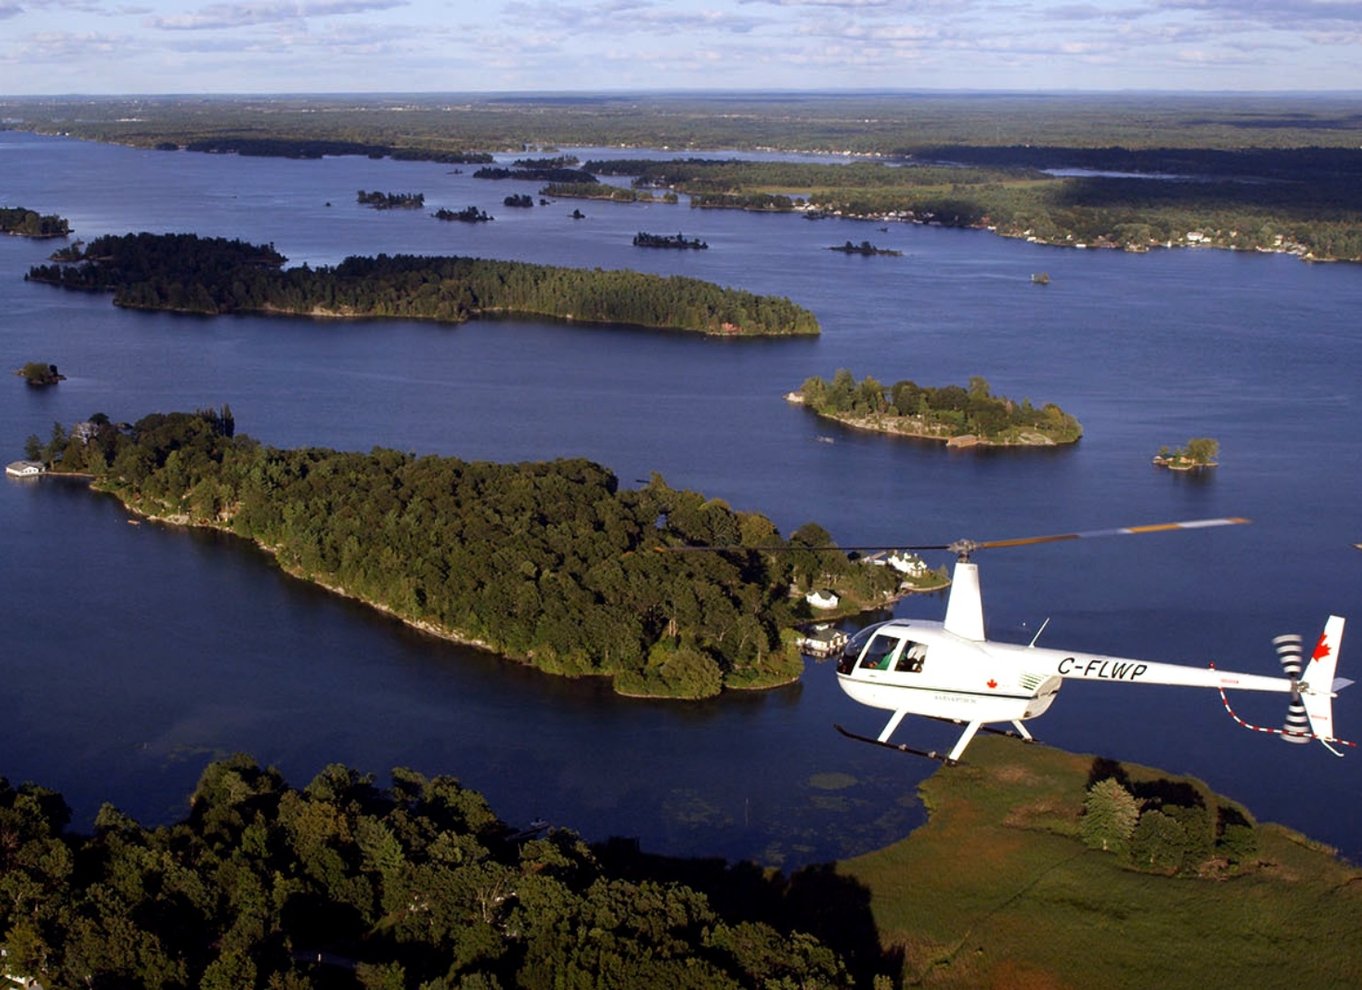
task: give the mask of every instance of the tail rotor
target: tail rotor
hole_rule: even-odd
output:
[[[1285,634],[1274,638],[1273,643],[1284,673],[1291,682],[1291,697],[1284,725],[1280,737],[1285,742],[1303,744],[1310,742],[1312,737],[1308,715],[1299,690],[1299,680],[1303,668],[1302,651],[1302,637],[1298,634]]]

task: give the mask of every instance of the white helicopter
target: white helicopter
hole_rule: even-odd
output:
[[[1330,616],[1308,659],[1303,659],[1299,635],[1279,636],[1274,641],[1286,676],[1275,677],[1127,658],[1036,647],[1044,624],[1027,646],[987,640],[977,565],[968,559],[974,551],[1083,538],[1222,526],[1248,522],[1240,518],[1220,518],[985,542],[962,540],[946,545],[911,547],[916,550],[949,550],[957,554],[944,622],[897,618],[863,629],[848,645],[836,669],[840,686],[856,702],[893,712],[878,738],[857,735],[838,725],[837,730],[848,737],[955,764],[980,730],[1013,734],[990,723],[1009,723],[1023,740],[1033,740],[1023,723],[1048,711],[1065,679],[1217,688],[1228,713],[1243,727],[1275,734],[1292,744],[1317,740],[1336,756],[1344,755],[1335,747],[1357,745],[1334,736],[1331,699],[1352,681],[1334,677],[1344,625],[1342,616]],[[888,742],[909,713],[964,725],[963,733],[947,754]],[[1225,689],[1281,692],[1291,695],[1285,725],[1280,729],[1251,725],[1232,711]]]

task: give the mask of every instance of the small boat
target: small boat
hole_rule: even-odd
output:
[[[136,526],[140,525],[140,521],[132,518],[126,520],[127,524],[132,526]]]
[[[1030,277],[1031,282],[1035,284],[1046,285],[1050,284],[1050,276],[1044,272],[1039,273],[1033,273]]]
[[[829,444],[835,443],[835,440],[832,436],[820,435],[815,438],[817,442]]]

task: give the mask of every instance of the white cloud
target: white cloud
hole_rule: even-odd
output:
[[[231,28],[386,10],[407,5],[407,0],[256,0],[256,2],[213,4],[190,13],[149,18],[147,23],[151,26],[168,30],[197,30]]]

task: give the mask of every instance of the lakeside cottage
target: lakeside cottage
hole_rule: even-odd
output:
[[[40,461],[20,460],[8,464],[6,468],[7,476],[24,478],[29,477],[36,477],[44,473],[46,468]]]
[[[836,608],[840,602],[839,596],[830,589],[823,589],[806,594],[806,601],[815,608],[826,609]]]

